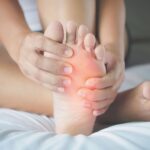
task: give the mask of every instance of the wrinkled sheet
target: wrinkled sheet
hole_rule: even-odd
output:
[[[74,136],[75,137],[65,134],[59,135],[55,134],[55,126],[53,118],[49,118],[45,116],[30,113],[8,109],[1,108],[0,111],[0,150],[112,150],[110,149],[118,150],[150,150],[150,122],[138,122],[122,124],[109,127],[94,133],[89,136],[80,135]],[[121,89],[122,90],[126,89],[131,88],[143,81],[142,73],[146,74],[144,79],[149,80],[148,75],[150,72],[150,66],[140,67],[129,69],[126,73],[126,81],[123,85]]]

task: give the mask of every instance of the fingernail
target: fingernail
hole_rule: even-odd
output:
[[[104,113],[104,111],[93,111],[93,115],[96,116],[98,116]]]
[[[86,95],[86,93],[85,92],[80,90],[77,94],[78,96],[85,97]]]
[[[72,72],[72,67],[68,66],[64,67],[64,73],[69,74],[73,73]]]
[[[66,55],[64,56],[71,57],[73,54],[73,50],[68,48],[69,49],[66,49],[64,53]]]
[[[67,86],[71,84],[71,80],[67,79],[63,81],[63,84]]]
[[[58,89],[57,90],[62,93],[66,90],[62,87],[58,87]]]

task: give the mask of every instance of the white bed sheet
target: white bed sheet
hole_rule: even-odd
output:
[[[79,135],[73,137],[66,134],[59,135],[55,134],[54,129],[55,125],[54,124],[54,120],[45,116],[42,116],[34,114],[7,109],[0,109],[0,150],[112,150],[110,149],[119,150],[149,150],[150,148],[149,141],[150,143],[150,122],[135,123],[131,123],[113,126],[94,133],[89,136]]]
[[[9,109],[0,109],[0,150],[113,150],[150,150],[150,122],[130,123],[123,124],[110,127],[99,131],[90,135],[91,136],[78,135],[73,137],[66,134],[59,135],[55,134],[55,126],[53,118],[49,118],[45,116],[42,116],[25,112],[17,111]],[[130,81],[130,84],[125,83],[122,88],[123,89],[130,88],[138,84],[142,81],[140,74],[141,72],[150,70],[150,66],[145,66],[146,68],[138,74],[139,68],[134,68],[127,71],[126,81]],[[137,80],[130,80],[131,76],[133,78],[136,74]],[[148,76],[148,71],[146,75]]]

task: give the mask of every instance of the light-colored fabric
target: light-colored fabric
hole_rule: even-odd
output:
[[[150,64],[143,64],[145,65],[140,65],[133,67],[130,68],[126,70],[125,76],[125,80],[123,84],[120,89],[120,91],[122,91],[132,88],[145,81],[149,81],[148,80],[150,81]]]
[[[25,18],[27,23],[32,31],[41,31],[42,29],[42,28],[39,17],[37,9],[37,5],[36,0],[19,0],[20,6],[21,6],[24,13]]]
[[[54,120],[45,116],[38,115],[29,113],[16,111],[8,109],[0,109],[0,149],[3,150],[108,150],[112,149],[119,150],[149,150],[150,134],[150,122],[135,123],[131,123],[113,126],[94,133],[89,136],[78,135],[73,137],[66,134],[59,135],[55,134],[54,129],[55,125],[54,124]]]
[[[35,114],[7,109],[0,109],[0,150],[150,150],[150,122],[139,122],[122,124],[103,129],[88,136],[78,135],[73,137],[66,134],[59,135],[55,134],[55,126],[53,118],[48,118],[48,117]],[[144,80],[149,80],[150,69],[150,65],[143,66],[137,67],[127,70],[126,75],[126,81],[123,85],[122,90],[129,88],[131,88]]]

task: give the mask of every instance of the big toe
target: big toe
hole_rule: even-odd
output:
[[[61,23],[57,21],[52,21],[54,22],[51,22],[45,31],[44,35],[49,38],[57,42],[63,43],[62,42],[64,38],[64,34],[63,27]]]

